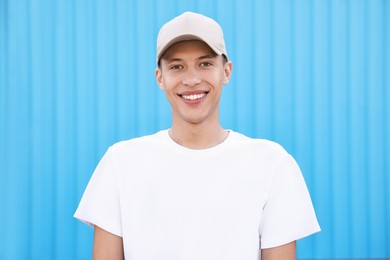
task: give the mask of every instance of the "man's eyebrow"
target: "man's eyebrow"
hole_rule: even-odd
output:
[[[215,58],[218,55],[212,54],[205,54],[207,55],[203,55],[197,58],[198,60],[207,59]],[[166,61],[170,63],[173,62],[179,62],[183,61],[183,59],[175,57],[171,57],[173,58],[167,58]]]
[[[208,54],[206,55],[205,55],[198,57],[198,60],[207,59],[213,58],[217,56],[217,55],[212,54]]]
[[[167,61],[170,62],[179,62],[183,60],[180,58],[168,58]]]

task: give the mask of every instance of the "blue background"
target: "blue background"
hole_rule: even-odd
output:
[[[91,258],[92,229],[76,221],[72,216],[96,164],[109,146],[114,142],[154,132],[170,126],[170,109],[164,95],[158,88],[154,79],[156,39],[158,30],[162,24],[184,11],[190,10],[203,13],[219,21],[224,29],[229,56],[234,65],[232,80],[225,88],[221,103],[221,119],[224,127],[239,131],[252,137],[267,138],[281,143],[298,161],[305,176],[323,232],[299,241],[298,257],[302,259],[341,258],[390,258],[390,137],[390,2],[385,0],[276,0],[246,1],[166,0],[162,1],[88,0],[0,0],[0,240],[0,259],[87,259]]]

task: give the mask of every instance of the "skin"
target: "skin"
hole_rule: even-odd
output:
[[[124,260],[123,242],[122,238],[106,231],[95,225],[94,232],[93,257],[91,258],[94,260]]]
[[[223,85],[228,83],[230,79],[232,69],[232,65],[231,61],[225,62],[223,57],[215,54],[208,45],[203,42],[202,41],[185,41],[179,42],[171,46],[165,53],[161,59],[160,65],[156,70],[156,79],[160,89],[164,91],[171,106],[172,112],[172,126],[170,132],[171,138],[183,146],[193,149],[205,149],[216,145],[224,141],[228,134],[221,126],[219,120],[219,103]],[[207,93],[200,103],[193,104],[188,104],[180,95],[184,93]]]
[[[227,138],[228,132],[223,129],[219,120],[219,104],[223,86],[229,82],[232,70],[232,62],[224,60],[223,56],[216,55],[208,45],[200,41],[192,40],[175,43],[165,52],[155,73],[156,79],[160,89],[164,91],[171,106],[172,112],[172,126],[169,133],[172,139],[181,145],[191,149],[205,149],[219,144]],[[93,260],[106,259],[124,259],[122,238],[112,234],[98,227],[95,227],[93,256]],[[261,250],[262,260],[291,260],[296,259],[296,245],[295,241],[285,245]],[[187,100],[183,97],[190,94],[205,95],[201,99],[194,101]]]
[[[270,248],[261,250],[261,259],[264,260],[295,260],[296,258],[296,243],[294,240],[293,242],[277,247]]]

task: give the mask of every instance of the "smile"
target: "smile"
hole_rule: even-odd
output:
[[[194,100],[202,99],[206,94],[207,93],[203,93],[199,94],[185,95],[180,96],[183,98],[187,100],[196,101]]]

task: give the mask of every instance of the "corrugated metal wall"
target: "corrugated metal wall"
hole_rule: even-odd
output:
[[[170,110],[163,94],[158,89],[154,81],[155,42],[158,29],[165,21],[186,10],[198,11],[217,19],[224,28],[230,57],[234,64],[233,78],[223,96],[221,117],[225,127],[240,131],[250,136],[268,138],[279,142],[297,158],[307,180],[323,232],[299,242],[298,254],[300,258],[331,258],[390,257],[390,179],[389,175],[390,143],[390,2],[385,0],[335,0],[189,1],[140,1],[0,0],[0,259],[89,259],[93,231],[71,217],[94,168],[107,147],[114,142],[157,131],[170,126]]]

